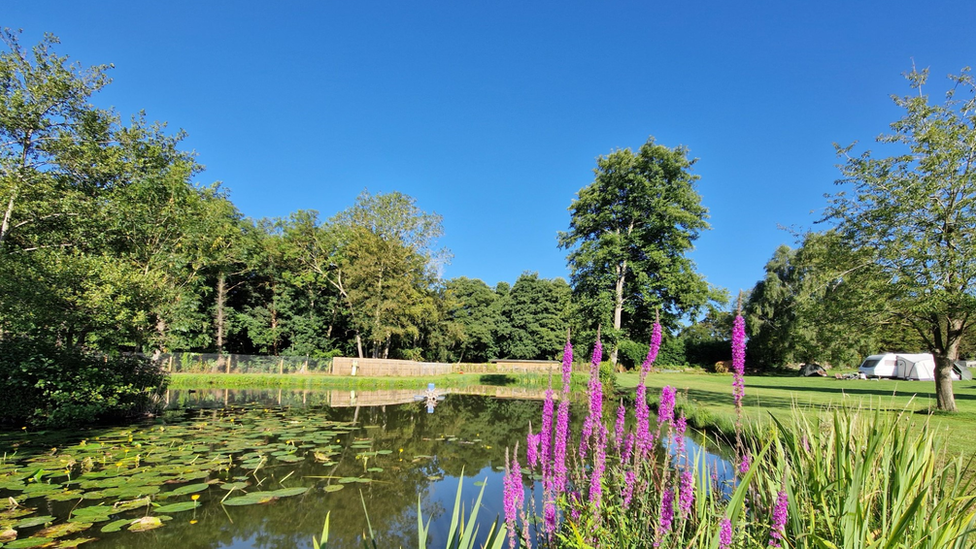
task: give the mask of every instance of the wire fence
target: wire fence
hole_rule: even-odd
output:
[[[166,371],[172,373],[226,373],[230,374],[251,373],[278,374],[311,373],[331,373],[332,360],[328,358],[317,359],[308,357],[202,353],[167,353],[159,356],[156,361]]]

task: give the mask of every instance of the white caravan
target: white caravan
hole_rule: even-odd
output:
[[[859,368],[859,373],[870,378],[888,378],[927,381],[935,381],[935,362],[932,354],[917,354],[887,353],[880,355],[873,355],[866,358]],[[953,380],[958,380],[960,376],[953,370],[951,376]]]

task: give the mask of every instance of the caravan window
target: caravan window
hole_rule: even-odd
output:
[[[867,369],[875,367],[880,361],[880,359],[872,359],[874,360],[868,359],[870,360],[865,360],[861,367]]]

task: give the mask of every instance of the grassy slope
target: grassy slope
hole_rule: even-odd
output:
[[[749,376],[745,378],[746,394],[744,405],[744,416],[749,421],[765,421],[770,413],[785,419],[791,412],[794,403],[808,415],[813,415],[825,406],[841,404],[898,411],[907,410],[922,412],[935,408],[935,382],[842,380],[819,377],[779,377]],[[717,416],[734,417],[734,405],[731,392],[731,375],[680,373],[653,373],[647,377],[648,392],[652,397],[665,385],[672,385],[681,393],[687,392],[688,400]],[[976,454],[976,381],[961,381],[954,384],[956,402],[959,412],[953,415],[937,414],[930,418],[930,426],[946,434],[948,451],[954,454],[963,453],[968,457]],[[618,375],[618,385],[626,390],[637,386],[638,375],[629,373]],[[911,420],[922,426],[928,415],[919,413],[911,416]]]

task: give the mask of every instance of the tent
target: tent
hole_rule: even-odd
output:
[[[805,377],[816,376],[825,376],[827,375],[823,367],[818,364],[804,364],[800,369],[800,375]]]
[[[966,380],[972,380],[973,376],[968,363],[964,361],[956,361],[953,366],[953,370],[959,377],[959,379]]]

